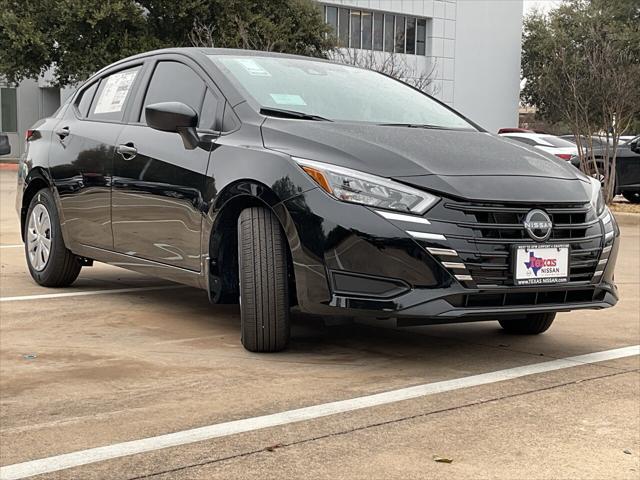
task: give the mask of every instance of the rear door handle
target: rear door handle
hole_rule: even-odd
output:
[[[65,127],[58,129],[55,132],[57,136],[61,139],[63,139],[67,137],[70,133],[70,130],[68,126],[65,126]]]
[[[133,159],[137,154],[137,149],[135,148],[133,143],[129,143],[125,144],[121,144],[116,147],[116,152],[121,155],[123,159],[128,161]]]

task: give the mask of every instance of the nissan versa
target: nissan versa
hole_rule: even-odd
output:
[[[619,238],[617,222],[604,204],[599,183],[581,173],[568,162],[490,134],[445,105],[406,84],[375,72],[315,59],[279,54],[217,49],[173,49],[146,53],[117,62],[92,76],[53,117],[38,122],[26,134],[28,149],[20,164],[17,202],[29,271],[39,285],[58,288],[73,283],[82,268],[97,260],[205,289],[214,303],[240,303],[242,343],[250,351],[269,352],[286,348],[290,334],[290,309],[325,316],[395,318],[400,326],[493,319],[512,333],[537,334],[548,329],[558,311],[612,307],[618,300],[613,278]]]

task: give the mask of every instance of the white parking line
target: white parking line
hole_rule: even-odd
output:
[[[0,249],[9,248],[21,248],[25,245],[21,244],[15,244],[13,245],[0,245]]]
[[[554,371],[592,363],[640,355],[640,345],[626,347],[502,370],[450,380],[426,384],[370,395],[312,406],[256,417],[238,420],[157,436],[99,447],[6,466],[0,468],[0,480],[14,480],[121,457],[133,455],[256,430],[313,419],[440,393],[514,379],[530,375]]]
[[[20,296],[4,297],[0,297],[0,302],[26,301],[35,300],[61,298],[80,296],[84,296],[106,294],[113,294],[135,292],[160,290],[184,288],[189,288],[185,285],[167,285],[165,286],[137,287],[118,289],[111,289],[84,291],[49,294],[41,294]]]

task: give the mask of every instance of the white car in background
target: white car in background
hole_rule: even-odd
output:
[[[528,145],[554,155],[564,160],[569,160],[579,153],[575,144],[569,141],[553,135],[530,132],[508,132],[506,133],[499,133],[500,136],[506,137],[514,141]]]

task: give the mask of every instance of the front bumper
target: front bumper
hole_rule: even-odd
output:
[[[566,242],[571,245],[572,268],[569,282],[555,285],[514,286],[511,272],[510,253],[513,244],[533,242],[508,232],[507,224],[495,222],[504,228],[497,239],[492,225],[477,222],[481,215],[464,203],[444,200],[426,215],[423,223],[408,223],[401,220],[384,218],[369,208],[335,201],[318,188],[291,199],[280,205],[277,212],[283,223],[291,246],[298,306],[301,311],[314,314],[396,318],[399,324],[449,323],[508,317],[520,317],[532,313],[606,308],[616,304],[618,297],[613,277],[619,242],[619,230],[611,214],[606,225],[602,218],[589,217],[588,207],[572,206],[569,215],[558,207],[549,208],[560,222],[553,243]],[[515,207],[491,207],[505,210],[497,220],[505,220],[507,215],[520,215]]]

